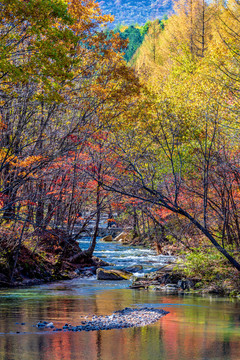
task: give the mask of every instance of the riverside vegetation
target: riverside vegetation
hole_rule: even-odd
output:
[[[68,2],[60,0],[2,0],[0,20],[0,209],[0,286],[6,286],[26,283],[36,278],[44,281],[74,276],[78,268],[91,264],[97,266],[98,260],[93,257],[101,214],[108,214],[109,227],[114,221],[121,227],[132,228],[132,241],[138,243],[144,240],[147,245],[156,247],[157,251],[185,251],[185,276],[196,278],[215,290],[234,295],[239,294],[240,248],[240,217],[239,118],[240,6],[238,1],[212,2],[181,0],[174,2],[174,14],[160,21],[155,20],[140,28],[140,46],[131,50],[124,39],[137,31],[130,27],[127,33],[107,30],[106,25],[113,20],[111,16],[102,14],[98,4],[91,0],[72,0]],[[92,220],[95,224],[89,249],[81,251],[76,240],[87,228]]]

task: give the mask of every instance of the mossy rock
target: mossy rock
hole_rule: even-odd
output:
[[[133,275],[130,273],[118,270],[106,270],[102,268],[98,268],[96,273],[97,275],[97,279],[100,280],[128,280]]]

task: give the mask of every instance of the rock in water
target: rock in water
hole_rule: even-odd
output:
[[[129,239],[129,234],[125,232],[120,233],[116,238],[115,236],[114,241],[118,241],[124,243],[122,244],[128,243]]]
[[[102,268],[98,268],[96,273],[97,275],[97,280],[128,280],[133,275],[130,273],[118,270],[106,270]]]
[[[126,272],[134,273],[142,270],[143,268],[143,266],[141,265],[133,265],[128,267],[127,267],[122,270],[124,271],[128,271]]]
[[[37,327],[40,328],[45,328],[46,324],[44,322],[40,321],[37,323]]]
[[[112,235],[108,235],[104,237],[99,240],[107,242],[112,242],[113,240]]]
[[[50,323],[46,324],[46,328],[54,328],[54,324],[52,322],[48,322]]]
[[[39,321],[36,326],[39,328],[49,328],[53,329],[54,327],[53,323],[52,322],[44,321]]]

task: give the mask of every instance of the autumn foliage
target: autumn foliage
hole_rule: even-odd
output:
[[[45,234],[59,228],[72,240],[76,223],[84,228],[91,219],[99,221],[100,213],[109,213],[109,219],[113,219],[113,213],[118,214],[120,223],[133,229],[134,238],[145,236],[151,241],[180,243],[187,248],[204,243],[206,238],[240,271],[240,266],[227,251],[238,251],[240,245],[239,140],[239,3],[234,0],[229,0],[226,4],[181,0],[175,2],[175,12],[167,20],[150,22],[143,43],[131,61],[132,68],[123,60],[127,44],[118,34],[106,30],[106,25],[113,17],[101,13],[99,5],[94,0],[1,0],[0,5],[0,210],[1,228],[13,233],[17,231],[12,250],[13,254],[10,277],[13,278],[21,248],[31,238],[34,242],[28,246],[35,252]],[[93,254],[93,242],[89,255]]]
[[[80,221],[81,215],[88,207],[88,215],[83,221],[87,221],[96,215],[96,199],[100,195],[100,206],[107,196],[103,189],[99,190],[99,183],[112,175],[101,171],[101,161],[117,162],[102,144],[106,138],[109,125],[119,114],[130,106],[132,99],[139,94],[138,81],[134,73],[123,61],[123,51],[126,43],[114,33],[107,34],[104,30],[107,23],[112,20],[111,16],[103,15],[97,3],[91,0],[73,0],[67,3],[60,0],[2,0],[0,4],[1,9],[0,22],[0,88],[0,180],[1,184],[0,197],[0,216],[2,226],[18,233],[15,243],[11,277],[12,278],[21,248],[26,240],[25,233],[37,242],[31,247],[36,250],[38,243],[37,237],[53,228],[61,228],[71,237],[75,223]]]

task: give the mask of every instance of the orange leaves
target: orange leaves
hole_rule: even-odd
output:
[[[125,199],[125,203],[133,206],[137,206],[142,203],[142,201],[138,199],[132,197],[128,197],[126,198]]]
[[[115,210],[119,211],[123,211],[126,210],[126,206],[125,202],[119,202],[121,201],[117,202],[111,201],[111,207]]]
[[[0,132],[2,130],[6,130],[7,129],[7,125],[2,121],[2,117],[0,114]]]
[[[21,172],[22,170],[24,175],[25,174],[24,170],[26,170],[30,173],[32,166],[37,166],[40,162],[44,160],[44,159],[41,155],[35,156],[27,156],[26,158],[22,159],[16,156],[9,154],[6,148],[2,148],[1,150],[0,148],[0,162],[4,162],[11,166],[10,167],[9,171],[12,172],[16,171],[16,169]]]
[[[102,15],[101,11],[98,4],[92,0],[70,0],[68,3],[68,10],[75,20],[74,24],[71,27],[76,34],[82,36],[83,32],[86,31],[88,32],[100,25],[103,25],[110,21],[113,21],[113,17],[109,15]]]
[[[114,223],[117,221],[115,219],[109,218],[103,223]]]
[[[29,156],[22,160],[21,159],[15,158],[15,161],[11,162],[17,167],[20,168],[31,167],[33,165],[38,163],[43,160],[43,157],[40,155],[36,156]]]

